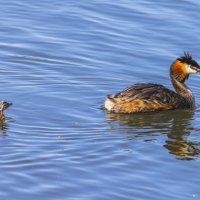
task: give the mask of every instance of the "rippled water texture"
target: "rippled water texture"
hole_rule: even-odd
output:
[[[47,0],[37,1],[25,0],[15,1],[1,1],[0,12],[0,63],[1,99],[11,101],[14,105],[5,111],[6,121],[0,124],[0,159],[0,199],[31,200],[39,199],[108,200],[114,199],[127,200],[165,200],[174,199],[179,200],[200,199],[199,183],[200,179],[199,171],[200,157],[200,113],[199,76],[195,75],[190,78],[187,83],[195,95],[197,107],[194,111],[184,110],[133,115],[116,115],[105,113],[101,108],[106,95],[118,91],[131,84],[139,82],[156,82],[172,88],[169,81],[168,72],[171,62],[185,51],[190,51],[195,59],[200,62],[199,46],[200,42],[199,2],[194,0],[166,1],[156,1],[142,0],[138,1],[124,0],[107,1],[99,0],[69,1],[61,0],[53,1]]]

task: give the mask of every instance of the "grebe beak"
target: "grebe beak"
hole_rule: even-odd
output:
[[[200,72],[200,66],[191,66],[191,68],[197,72]]]

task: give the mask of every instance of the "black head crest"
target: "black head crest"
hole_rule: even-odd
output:
[[[190,65],[197,66],[199,66],[197,62],[196,61],[192,59],[192,55],[188,52],[184,52],[184,56],[178,58],[178,60],[182,62],[182,63],[186,63]]]

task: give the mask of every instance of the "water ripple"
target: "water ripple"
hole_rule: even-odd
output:
[[[156,82],[171,88],[168,75],[169,67],[175,58],[181,55],[183,51],[190,51],[198,62],[199,39],[198,2],[186,0],[179,2],[167,2],[159,1],[155,3],[145,0],[134,2],[129,0],[103,1],[60,1],[52,2],[48,0],[33,2],[29,0],[25,1],[12,1],[6,2],[1,2],[0,13],[1,20],[0,35],[0,60],[1,98],[12,102],[13,106],[5,111],[6,121],[0,124],[1,184],[0,199],[27,199],[27,194],[30,199],[130,199],[150,199],[157,200],[176,199],[186,200],[200,197],[198,184],[199,178],[198,172],[200,148],[199,139],[199,102],[200,97],[198,93],[199,76],[192,76],[187,83],[194,93],[197,105],[194,111],[182,110],[149,114],[129,115],[115,115],[107,113],[100,109],[106,95],[122,90],[126,86],[138,82]]]

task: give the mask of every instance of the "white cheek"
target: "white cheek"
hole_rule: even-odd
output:
[[[197,71],[191,68],[189,64],[188,66],[186,63],[186,70],[188,74],[193,73],[197,73]]]

